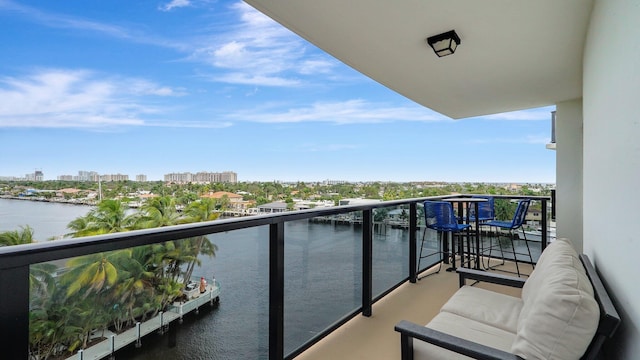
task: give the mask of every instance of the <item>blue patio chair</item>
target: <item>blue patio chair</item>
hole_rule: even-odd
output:
[[[498,238],[498,246],[501,252],[502,264],[504,264],[504,251],[499,241],[500,237],[500,230],[507,230],[509,234],[509,241],[511,245],[513,257],[516,267],[516,273],[520,278],[520,274],[518,262],[518,255],[528,256],[532,265],[533,265],[533,260],[524,229],[522,228],[530,203],[531,199],[518,200],[518,205],[512,220],[510,221],[490,220],[485,222],[481,222],[479,226],[488,226],[497,228]],[[513,237],[514,233],[517,229],[521,229],[526,247],[528,253],[520,253],[516,252]],[[492,244],[492,237],[489,237],[490,241],[488,249],[489,249],[489,260],[492,256],[492,250],[494,247]]]
[[[445,240],[444,238],[445,234],[450,234],[455,235],[469,228],[469,224],[459,224],[451,203],[444,201],[425,201],[424,206],[426,228],[423,234],[418,262],[418,269],[420,269],[420,263],[421,259],[434,255],[441,254],[447,256],[442,250],[442,244]],[[438,231],[442,238],[438,242],[438,252],[422,256],[425,242],[426,229],[430,229]],[[453,253],[452,257],[453,269],[455,269],[455,245],[452,237],[452,244],[451,249]],[[438,269],[435,273],[439,273],[442,266],[442,260]]]
[[[471,197],[478,198],[482,198],[487,199],[487,202],[482,202],[478,203],[478,216],[476,219],[475,209],[475,205],[470,203],[468,211],[469,215],[469,222],[481,222],[479,223],[490,221],[495,219],[495,202],[493,197],[487,196],[474,195]]]

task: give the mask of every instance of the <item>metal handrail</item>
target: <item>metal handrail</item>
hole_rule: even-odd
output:
[[[0,247],[0,271],[21,266],[108,251],[117,250],[198,236],[243,229],[254,227],[331,215],[416,203],[431,199],[444,197],[426,197],[421,198],[387,201],[374,204],[337,206],[331,208],[313,209],[262,215],[256,215],[239,218],[233,218],[139,230],[135,230],[117,233],[51,241],[6,247]]]

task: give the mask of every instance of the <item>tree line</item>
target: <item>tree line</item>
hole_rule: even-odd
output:
[[[173,197],[177,204],[185,206],[210,192],[223,191],[242,194],[244,200],[253,200],[259,205],[278,200],[286,201],[298,198],[305,200],[332,200],[337,204],[338,200],[345,198],[360,198],[390,200],[435,196],[456,193],[503,195],[515,194],[524,195],[549,195],[552,184],[522,184],[514,189],[503,184],[472,183],[422,182],[349,182],[334,184],[327,184],[320,182],[298,182],[292,183],[264,182],[212,183],[205,184],[193,183],[183,184],[167,183],[160,181],[141,182],[129,181],[102,182],[103,198],[120,198],[125,202],[129,200],[126,196],[137,191],[147,191],[156,195]],[[98,191],[98,182],[57,181],[21,182],[0,182],[0,194],[15,195],[26,188],[32,188],[40,190],[58,190],[66,188],[74,188],[85,191]]]

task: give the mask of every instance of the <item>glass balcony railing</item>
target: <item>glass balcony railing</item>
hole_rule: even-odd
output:
[[[419,249],[425,237],[425,251],[435,253],[439,250],[435,232],[425,229],[421,203],[428,198],[421,198],[238,218],[34,244],[0,248],[0,337],[3,341],[3,358],[28,359],[36,353],[76,358],[90,352],[95,339],[109,339],[126,331],[135,334],[137,323],[159,323],[153,332],[169,332],[169,336],[150,336],[142,338],[143,348],[111,344],[131,359],[251,358],[280,360],[293,358],[356,315],[371,316],[372,304],[406,281],[415,282],[418,274],[444,259],[434,255],[418,263]],[[222,288],[220,303],[210,307],[203,307],[204,319],[188,315],[176,316],[176,308],[187,303],[191,293],[198,297],[197,280],[202,277]],[[546,211],[542,211],[542,242],[536,249],[536,257],[546,244]],[[60,332],[58,343],[48,345],[43,335]],[[547,197],[528,197],[540,202],[542,209],[547,209]],[[174,324],[178,317],[184,318],[185,326]],[[195,277],[191,285],[187,277]]]

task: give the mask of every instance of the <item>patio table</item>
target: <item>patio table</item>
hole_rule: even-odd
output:
[[[485,198],[473,197],[455,197],[442,200],[458,204],[458,216],[462,217],[464,206],[464,204],[474,204],[475,215],[479,214],[479,203],[489,201]],[[476,222],[475,231],[475,254],[476,258],[475,265],[475,270],[480,270],[480,228]],[[461,241],[460,251],[461,259],[461,266],[464,266],[464,245]],[[452,249],[454,257],[452,268],[447,269],[447,271],[455,271],[455,249],[452,243]],[[467,245],[471,257],[471,247],[469,244],[469,230],[467,230]],[[464,217],[468,225],[470,221],[469,212],[467,211]]]

